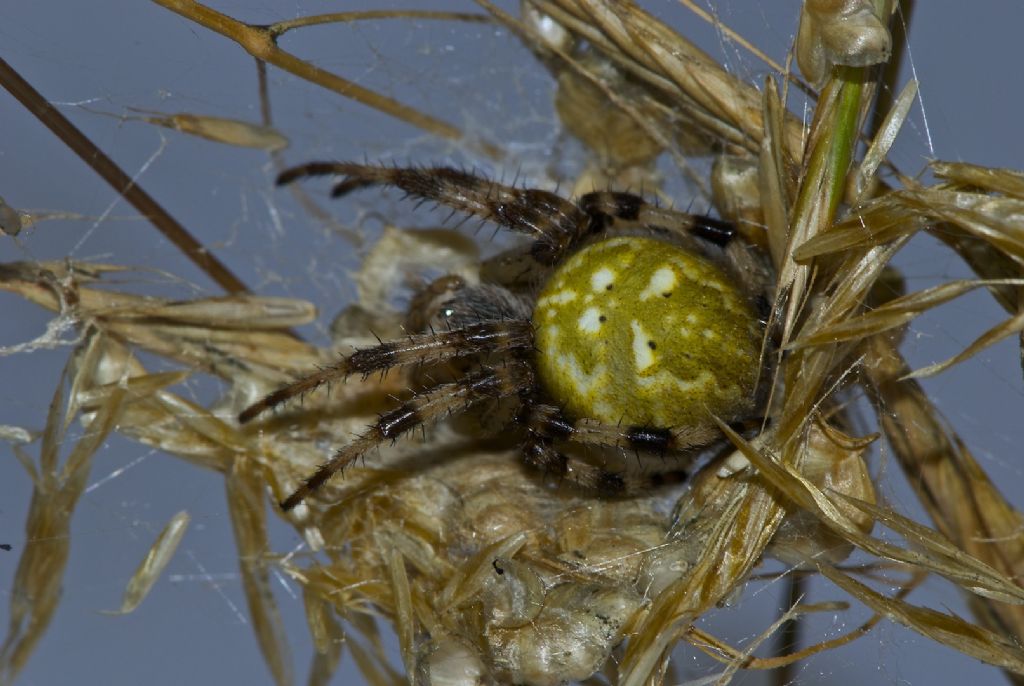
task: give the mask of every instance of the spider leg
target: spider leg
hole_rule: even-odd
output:
[[[458,357],[487,352],[498,352],[532,347],[533,343],[532,327],[529,321],[497,320],[479,322],[455,329],[412,335],[400,340],[385,342],[373,347],[358,350],[335,363],[320,369],[278,389],[243,410],[238,417],[241,424],[247,423],[265,411],[278,406],[294,397],[310,392],[325,384],[353,373],[365,375],[399,366],[429,362],[438,362]]]
[[[532,384],[532,374],[526,362],[514,361],[502,366],[483,369],[459,381],[439,385],[417,394],[396,408],[380,416],[377,422],[369,426],[367,432],[348,445],[338,450],[328,461],[323,464],[280,504],[282,510],[289,511],[319,488],[332,476],[373,448],[388,440],[394,440],[415,428],[452,415],[462,413],[481,401],[518,394]]]
[[[724,247],[731,242],[736,232],[734,227],[728,222],[703,215],[693,214],[659,207],[649,203],[639,196],[630,193],[606,191],[597,191],[581,196],[577,203],[581,211],[592,218],[592,231],[607,228],[613,219],[621,219],[645,226],[656,226],[678,234],[695,236],[719,246]]]
[[[528,403],[524,408],[522,416],[530,436],[522,449],[527,463],[559,476],[569,476],[581,487],[607,495],[625,495],[640,492],[664,481],[663,476],[658,472],[630,473],[621,470],[613,472],[577,459],[572,460],[554,447],[555,441],[572,441],[577,443],[659,454],[678,453],[707,445],[722,437],[720,431],[713,425],[674,429],[662,429],[638,426],[631,427],[602,424],[589,419],[572,421],[557,407],[540,403]],[[677,476],[685,473],[681,468],[672,471]]]
[[[683,469],[674,469],[669,472],[629,472],[622,470],[613,471],[579,459],[571,458],[557,449],[551,441],[535,436],[530,436],[522,447],[523,460],[530,466],[561,478],[568,478],[579,488],[609,497],[618,497],[642,494],[671,481],[675,482],[684,480],[688,473]]]
[[[553,440],[569,440],[579,443],[661,454],[685,451],[708,445],[723,436],[715,425],[710,423],[693,427],[665,429],[640,426],[624,426],[604,424],[591,419],[569,420],[559,408],[551,405],[536,403],[526,409],[525,422],[529,431],[534,435]]]
[[[553,263],[580,238],[590,231],[590,217],[575,204],[553,193],[537,189],[524,189],[498,183],[476,175],[448,167],[402,168],[339,162],[313,162],[285,170],[276,181],[280,186],[305,177],[332,175],[345,177],[333,188],[332,195],[336,197],[355,189],[373,185],[388,185],[397,187],[413,197],[434,202],[536,239],[535,257],[546,264]]]

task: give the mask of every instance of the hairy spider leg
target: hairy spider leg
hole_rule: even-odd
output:
[[[384,342],[379,345],[355,351],[338,362],[321,368],[274,391],[245,409],[239,414],[239,422],[243,424],[252,420],[265,411],[278,406],[293,398],[315,390],[321,386],[354,373],[365,375],[399,366],[436,362],[486,352],[497,352],[533,347],[532,327],[529,322],[513,320],[480,321],[457,329],[410,335],[402,339]]]
[[[619,497],[643,494],[668,483],[677,483],[685,480],[688,475],[686,470],[681,468],[668,471],[656,471],[635,473],[623,471],[613,471],[576,458],[571,458],[557,449],[551,440],[530,434],[521,447],[524,462],[529,466],[540,471],[563,479],[567,478],[579,488],[608,497]]]
[[[458,381],[439,385],[418,393],[396,408],[381,415],[377,422],[369,426],[367,432],[345,447],[340,449],[279,505],[284,511],[291,510],[310,494],[318,489],[332,476],[373,448],[388,440],[394,440],[415,428],[448,416],[463,413],[481,401],[519,394],[533,383],[531,372],[526,362],[514,360],[504,365],[482,369]]]
[[[336,175],[346,177],[331,191],[334,197],[370,185],[387,185],[397,187],[413,197],[434,202],[516,232],[527,234],[536,240],[535,257],[545,263],[553,263],[590,230],[590,218],[575,204],[553,193],[537,189],[524,189],[502,184],[448,167],[404,168],[337,162],[312,162],[282,171],[276,182],[283,185],[301,178],[328,175]]]
[[[720,429],[709,420],[706,425],[686,428],[656,428],[644,426],[629,426],[605,424],[590,418],[571,420],[556,406],[540,403],[529,403],[521,414],[528,429],[534,435],[555,440],[568,440],[579,443],[647,452],[657,454],[685,451],[704,446],[722,437]]]
[[[604,231],[617,219],[694,236],[723,247],[731,242],[736,230],[728,223],[710,217],[661,208],[647,202],[640,196],[624,192],[600,191],[585,194],[574,203],[552,192],[506,185],[463,171],[448,167],[392,167],[341,162],[320,161],[305,164],[285,170],[278,176],[277,183],[281,186],[302,178],[329,175],[345,177],[332,188],[332,196],[337,197],[358,189],[375,185],[394,186],[421,200],[431,201],[466,214],[533,237],[537,241],[531,250],[534,258],[545,264],[555,264],[584,237]]]
[[[526,400],[520,414],[529,435],[523,447],[524,459],[531,465],[558,476],[572,475],[573,480],[581,487],[594,490],[602,494],[619,496],[642,492],[664,481],[664,474],[654,472],[634,473],[615,472],[569,457],[555,448],[555,441],[569,441],[580,444],[607,447],[659,455],[684,453],[722,438],[721,432],[713,423],[706,426],[668,429],[639,426],[608,425],[591,419],[571,420],[557,406]],[[685,469],[672,470],[676,477],[685,478]]]
[[[714,244],[723,247],[730,243],[735,235],[735,229],[730,223],[704,215],[694,214],[659,207],[646,201],[640,196],[625,192],[603,191],[596,191],[580,196],[577,202],[579,209],[592,218],[593,225],[590,231],[595,232],[608,228],[611,219],[621,219],[641,226],[658,227],[680,234],[690,234]]]

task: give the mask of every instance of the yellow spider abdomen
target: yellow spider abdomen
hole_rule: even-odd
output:
[[[707,425],[712,414],[730,422],[754,410],[763,328],[748,299],[719,265],[675,245],[650,238],[626,236],[601,240],[581,249],[554,272],[539,295],[533,314],[537,348],[536,364],[541,382],[553,399],[576,418],[594,418],[604,423],[668,428]]]

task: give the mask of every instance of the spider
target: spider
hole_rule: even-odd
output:
[[[604,495],[630,494],[664,475],[650,469],[638,477],[627,470],[596,465],[577,453],[628,450],[643,454],[691,456],[723,438],[714,418],[738,426],[757,419],[767,369],[762,363],[771,278],[762,259],[722,220],[660,208],[633,194],[607,191],[587,193],[573,202],[551,192],[503,185],[451,167],[403,168],[336,162],[312,162],[283,171],[276,181],[280,186],[305,177],[342,176],[331,192],[336,197],[366,186],[383,185],[534,238],[527,246],[496,258],[496,263],[518,265],[515,277],[470,284],[458,276],[441,277],[414,299],[425,310],[423,330],[355,352],[267,395],[241,412],[238,421],[245,424],[267,410],[351,373],[365,375],[399,366],[462,360],[461,371],[450,381],[427,384],[369,426],[366,432],[338,451],[280,504],[284,510],[291,510],[335,474],[383,442],[399,438],[414,428],[459,413],[490,399],[512,403],[505,428],[517,427],[524,462]]]

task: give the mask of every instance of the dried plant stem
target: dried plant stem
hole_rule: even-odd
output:
[[[270,26],[270,30],[276,38],[292,29],[333,23],[349,23],[360,21],[386,19],[400,19],[458,21],[472,23],[487,23],[491,20],[485,15],[473,13],[435,11],[427,10],[365,10],[359,11],[340,12],[306,16],[277,22]]]
[[[0,83],[10,92],[36,117],[130,204],[155,226],[160,232],[198,267],[227,292],[237,294],[250,292],[246,285],[192,235],[113,161],[53,106],[6,62],[0,58]]]
[[[904,378],[910,371],[891,338],[879,335],[867,340],[864,372],[872,388],[882,426],[902,469],[939,531],[962,549],[1013,579],[1019,579],[1024,571],[1024,516],[1008,503],[967,449],[941,418],[918,383]],[[982,625],[999,634],[1020,637],[1024,636],[1024,607],[970,595],[969,603]]]
[[[153,0],[158,4],[196,23],[231,39],[257,59],[269,63],[312,83],[390,115],[438,137],[465,143],[464,133],[457,127],[311,64],[282,49],[277,45],[274,27],[249,24],[237,20],[192,0]],[[482,154],[495,159],[500,159],[505,155],[499,146],[485,142],[474,144]]]
[[[230,472],[226,477],[227,500],[237,546],[241,575],[251,619],[261,651],[275,682],[280,685],[294,684],[290,651],[280,612],[271,590],[266,523],[266,502],[263,479],[253,463],[244,459],[236,459]]]
[[[880,87],[873,109],[872,120],[868,128],[869,133],[873,135],[880,130],[888,113],[894,104],[898,89],[897,83],[906,54],[907,39],[911,22],[915,9],[916,0],[898,0],[898,7],[890,24],[891,28],[893,52],[891,58],[883,66],[879,81]]]
[[[773,677],[774,683],[792,683],[792,679],[783,681],[778,675],[787,673],[789,667],[820,653],[843,646],[867,634],[885,617],[876,613],[860,626],[838,637],[806,647],[798,651],[769,658],[761,658],[746,656],[740,651],[709,634],[695,627],[690,627],[685,637],[687,641],[711,657],[722,662],[731,663],[741,660],[743,669],[768,670],[779,670]],[[927,573],[917,572],[907,581],[893,597],[902,600],[928,578]]]
[[[788,621],[781,625],[776,639],[775,650],[777,657],[783,657],[789,653],[793,652],[799,647],[802,631],[801,615],[797,614]],[[787,580],[786,597],[786,608],[782,608],[782,612],[786,612],[788,608],[794,607],[799,603],[805,592],[806,583],[802,574],[790,574]],[[792,682],[795,676],[795,663],[787,662],[780,666],[773,676],[774,683],[783,686]]]
[[[801,317],[811,286],[814,265],[795,263],[792,258],[793,250],[801,244],[831,227],[844,192],[846,178],[851,166],[853,149],[858,139],[864,89],[865,70],[839,67],[825,87],[811,129],[805,171],[798,190],[789,221],[789,236],[785,255],[780,271],[780,290],[788,297],[783,332],[783,346],[789,340]],[[782,415],[779,432],[783,440],[797,435],[808,418],[808,401],[821,397],[822,386],[828,379],[828,374],[807,371],[827,369],[834,351],[826,348],[794,352],[787,360],[785,366],[789,399]]]

